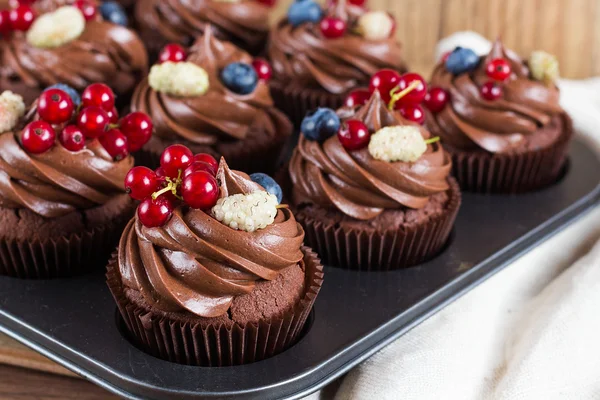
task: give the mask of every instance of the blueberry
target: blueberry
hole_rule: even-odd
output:
[[[282,189],[273,178],[266,174],[262,173],[254,173],[250,175],[252,181],[260,185],[268,192],[276,196],[279,204],[282,200]]]
[[[127,16],[122,6],[118,2],[114,1],[105,1],[100,6],[100,11],[102,15],[105,20],[113,23],[118,25],[127,26],[128,22]]]
[[[322,19],[322,11],[321,7],[317,3],[312,0],[297,0],[289,7],[287,16],[289,23],[295,26],[308,22],[317,23]]]
[[[456,75],[473,70],[479,65],[480,59],[478,55],[472,50],[467,48],[458,47],[453,51],[451,52],[446,61],[445,65],[447,70],[452,73]]]
[[[79,106],[81,103],[81,98],[79,93],[73,88],[65,84],[59,83],[48,87],[44,90],[55,89],[59,89],[67,93],[71,98],[75,106]]]
[[[234,93],[243,94],[243,95],[248,94],[254,91],[258,82],[258,77],[255,70],[252,65],[243,63],[231,63],[224,68],[221,73],[221,79],[225,86]]]
[[[340,119],[333,109],[326,108],[318,108],[317,110],[307,115],[303,120],[301,126],[301,131],[307,139],[321,142],[336,134],[340,127]]]

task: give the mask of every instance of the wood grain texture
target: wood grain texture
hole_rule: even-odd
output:
[[[433,65],[433,49],[438,40],[454,32],[462,30],[473,30],[490,39],[500,35],[507,46],[526,58],[533,50],[541,49],[554,54],[560,59],[562,76],[570,78],[583,78],[600,74],[600,0],[368,0],[368,8],[388,10],[396,16],[398,24],[397,36],[404,46],[406,59],[412,69],[428,75]],[[272,17],[275,21],[284,14],[292,0],[280,0]]]

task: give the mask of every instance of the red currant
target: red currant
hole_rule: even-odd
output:
[[[271,7],[275,6],[277,0],[258,0],[258,2],[266,6]]]
[[[82,150],[85,146],[85,137],[81,130],[77,126],[73,125],[68,125],[60,132],[59,136],[59,140],[63,147],[70,151],[75,152]]]
[[[166,45],[162,50],[159,55],[159,60],[161,64],[168,61],[175,62],[179,62],[187,60],[187,54],[184,48],[180,45],[175,43],[171,43]]]
[[[415,82],[419,85],[402,97],[398,102],[404,104],[417,104],[421,103],[424,99],[427,93],[427,84],[421,75],[414,73],[407,73],[402,75],[398,83],[399,92],[406,89]]]
[[[132,152],[140,150],[149,140],[153,131],[153,123],[149,116],[142,112],[134,112],[125,116],[120,123],[120,128],[127,138],[129,146],[129,151]]]
[[[115,97],[114,93],[111,88],[104,84],[100,83],[95,83],[90,85],[83,91],[82,96],[82,103],[84,107],[95,106],[99,107],[105,111],[108,112],[112,111],[115,106]]]
[[[69,121],[73,115],[74,105],[70,96],[62,90],[58,89],[50,89],[43,92],[40,96],[38,101],[37,112],[41,119],[52,124],[60,124]]]
[[[359,6],[361,7],[365,5],[366,1],[367,0],[349,0],[348,3],[354,5]]]
[[[390,92],[397,86],[400,80],[400,74],[393,70],[388,69],[384,69],[379,71],[371,77],[369,89],[372,94],[377,89],[380,93],[381,97],[386,104],[390,103],[391,97]]]
[[[480,92],[481,96],[486,100],[490,101],[494,101],[502,97],[503,93],[503,89],[500,85],[493,81],[489,81],[480,87]]]
[[[218,168],[219,164],[215,158],[211,155],[206,153],[199,153],[195,155],[194,154],[193,161],[195,161],[204,162],[210,165],[214,169],[215,173],[215,175]]]
[[[19,5],[19,6],[10,10],[9,15],[10,22],[12,30],[19,31],[27,31],[30,27],[35,19],[36,15],[32,7],[28,5]]]
[[[163,179],[161,178],[165,178],[167,176],[163,168],[161,167],[159,167],[154,171],[157,177]]]
[[[98,139],[100,143],[109,154],[115,161],[119,161],[127,157],[128,153],[128,148],[127,139],[124,134],[120,131],[116,129],[112,129],[103,134]]]
[[[371,92],[366,89],[358,89],[349,93],[344,102],[344,106],[352,108],[359,106],[361,106],[367,103],[371,96]]]
[[[254,68],[257,74],[259,79],[267,81],[272,77],[272,69],[269,63],[265,60],[261,58],[257,58],[253,60],[252,65]]]
[[[201,161],[194,161],[193,163],[184,170],[182,177],[184,178],[197,171],[203,171],[208,173],[215,177],[216,173],[216,170],[209,164],[205,162]]]
[[[130,196],[132,198],[136,200],[143,200],[146,198],[151,196],[154,192],[158,190],[161,183],[161,181],[154,171],[146,167],[140,166],[136,166],[128,172],[125,178],[124,184],[126,191]]]
[[[450,95],[447,91],[439,87],[431,87],[424,100],[424,105],[432,112],[436,113],[441,111],[445,107],[449,100]]]
[[[96,15],[97,11],[97,10],[94,4],[87,0],[79,0],[75,1],[74,6],[78,8],[82,13],[86,21],[92,20]]]
[[[181,192],[184,202],[193,208],[205,210],[209,209],[215,205],[219,197],[219,187],[215,177],[209,173],[202,171],[198,171],[190,174],[182,181]]]
[[[6,36],[11,33],[12,29],[12,28],[10,20],[10,14],[9,10],[0,10],[0,35]]]
[[[93,106],[82,109],[77,119],[77,125],[82,131],[86,137],[91,139],[96,138],[105,133],[111,120],[108,115],[103,109]]]
[[[338,132],[338,137],[343,147],[348,150],[358,150],[366,147],[369,143],[371,135],[367,127],[363,122],[356,120],[348,120],[343,123]]]
[[[510,64],[504,59],[500,58],[496,58],[487,63],[486,68],[486,72],[489,77],[494,80],[499,81],[503,81],[509,78],[512,72]]]
[[[119,116],[119,115],[117,110],[115,106],[111,111],[107,112],[108,118],[109,116],[110,123],[115,124],[118,122]]]
[[[346,31],[346,23],[341,19],[333,17],[324,17],[320,23],[320,29],[322,33],[326,38],[333,39],[343,36]]]
[[[32,122],[25,127],[22,133],[21,142],[26,151],[33,154],[38,154],[46,152],[54,146],[56,135],[52,126],[47,122],[40,120]]]
[[[193,154],[190,149],[183,145],[175,144],[166,148],[161,155],[160,164],[168,177],[177,178],[180,171],[182,172],[193,162]]]
[[[400,107],[399,110],[400,114],[406,119],[417,123],[422,125],[425,121],[425,113],[423,109],[420,105],[412,104],[407,104]]]
[[[166,196],[160,196],[155,200],[151,198],[146,198],[138,207],[137,212],[138,218],[143,225],[149,228],[159,227],[164,225],[168,221],[172,214],[173,210],[173,204]]]

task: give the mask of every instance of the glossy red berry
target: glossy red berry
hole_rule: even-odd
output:
[[[118,122],[119,116],[118,112],[115,106],[111,111],[107,112],[107,114],[109,117],[110,123],[115,124]]]
[[[145,227],[151,228],[163,226],[168,221],[172,214],[173,210],[173,204],[166,196],[160,196],[155,200],[151,198],[146,198],[138,207],[137,212],[138,218]]]
[[[168,61],[175,62],[179,62],[187,60],[187,54],[184,48],[180,45],[175,43],[171,43],[166,45],[161,51],[159,55],[159,60],[161,64]]]
[[[365,5],[366,1],[367,0],[348,0],[348,3],[354,5],[362,7]]]
[[[277,1],[278,0],[256,0],[260,3],[266,6],[270,7],[274,7]]]
[[[193,154],[190,149],[183,145],[175,144],[166,148],[161,155],[160,164],[167,176],[174,178],[178,178],[179,171],[183,172],[193,161]]]
[[[136,166],[128,172],[125,178],[124,185],[127,193],[135,200],[143,200],[151,195],[158,190],[161,184],[161,181],[154,171],[146,167],[140,166]]]
[[[320,29],[323,36],[327,38],[332,39],[338,38],[344,35],[346,31],[346,23],[342,19],[334,17],[324,17],[320,23]]]
[[[22,133],[21,142],[26,151],[33,154],[38,154],[46,152],[54,146],[56,136],[53,127],[47,122],[40,120],[32,122],[25,127]]]
[[[206,153],[199,153],[195,155],[194,154],[193,160],[208,163],[214,169],[215,173],[218,169],[219,164],[215,158],[211,155]]]
[[[71,119],[75,107],[70,96],[62,90],[58,89],[50,89],[43,92],[40,96],[38,101],[37,112],[41,119],[52,124],[60,124],[68,121]]]
[[[392,89],[396,88],[400,80],[400,74],[393,70],[388,69],[384,69],[379,71],[371,77],[369,89],[372,94],[377,89],[380,93],[381,97],[386,104],[390,103],[391,97],[391,93]]]
[[[119,161],[127,157],[128,153],[129,155],[128,148],[127,139],[123,133],[117,129],[112,129],[103,134],[98,139],[100,143],[109,154],[115,161]]]
[[[214,176],[216,175],[216,171],[213,167],[213,166],[205,162],[201,161],[195,161],[185,169],[182,176],[184,178],[195,172],[199,171],[203,171],[208,173]]]
[[[407,73],[402,75],[398,83],[399,92],[406,89],[414,83],[416,82],[419,85],[405,95],[399,100],[397,104],[417,104],[421,103],[424,99],[427,93],[427,84],[423,77],[416,73]]]
[[[90,85],[83,91],[82,96],[82,103],[84,107],[96,106],[99,107],[105,111],[108,112],[112,111],[115,106],[115,97],[114,93],[111,88],[104,84],[100,83],[95,83]]]
[[[268,61],[265,60],[261,58],[257,58],[253,60],[252,65],[254,68],[257,74],[259,79],[266,81],[270,80],[272,76],[272,70],[271,66]]]
[[[125,116],[120,123],[120,128],[123,133],[127,137],[129,146],[129,151],[132,152],[140,150],[150,139],[153,131],[153,123],[149,116],[142,112],[134,112]]]
[[[0,35],[5,36],[9,35],[11,33],[12,29],[11,23],[10,20],[10,14],[9,10],[0,10]]]
[[[77,125],[82,131],[86,137],[91,139],[96,138],[104,134],[108,130],[108,126],[110,122],[110,119],[106,111],[105,111],[99,107],[94,106],[83,109],[79,114],[77,121]]]
[[[77,126],[73,125],[68,125],[60,132],[59,136],[59,140],[63,147],[70,151],[75,152],[82,150],[85,146],[85,137],[81,130]]]
[[[367,103],[371,96],[371,92],[366,89],[358,89],[349,93],[344,102],[344,106],[352,108],[359,106],[361,106]]]
[[[493,81],[489,81],[480,87],[480,92],[481,96],[486,100],[490,101],[494,101],[502,97],[503,93],[503,89],[500,85]]]
[[[422,125],[425,121],[425,113],[423,109],[420,105],[412,104],[407,104],[400,107],[399,110],[400,114],[406,119],[415,122]]]
[[[202,171],[197,171],[189,175],[182,181],[181,192],[184,202],[193,208],[205,210],[209,209],[215,205],[219,197],[219,187],[215,177],[209,173]]]
[[[161,178],[165,178],[167,176],[162,167],[159,167],[154,171],[157,177],[163,179]]]
[[[449,100],[450,95],[447,91],[439,87],[431,87],[424,100],[424,104],[431,112],[436,113],[441,111],[445,107]]]
[[[10,22],[12,30],[19,31],[27,31],[30,27],[35,19],[36,15],[33,9],[30,5],[24,5],[24,4],[10,10],[9,15]]]
[[[348,150],[352,151],[361,149],[365,147],[369,144],[371,134],[368,130],[367,126],[362,122],[357,120],[348,120],[343,123],[338,132],[338,137],[343,147]]]
[[[486,66],[486,72],[489,77],[494,80],[499,81],[503,81],[509,78],[512,72],[511,66],[506,60],[501,58],[497,58],[490,61]]]
[[[75,1],[74,6],[78,8],[82,13],[86,21],[92,20],[96,15],[97,14],[97,10],[94,4],[91,2],[87,0],[79,0]]]

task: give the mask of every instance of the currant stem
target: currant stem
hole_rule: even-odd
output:
[[[170,192],[168,191],[173,191],[174,188],[176,188],[173,183],[169,181],[168,185],[166,186],[162,189],[152,194],[152,199],[155,200],[160,196],[165,193]]]
[[[438,136],[425,140],[425,144],[429,145],[440,141],[442,139]]]
[[[401,91],[397,93],[396,94],[397,87],[396,87],[390,91],[391,99],[389,105],[389,109],[390,111],[394,110],[394,107],[397,101],[398,101],[409,93],[417,88],[418,88],[421,83],[422,82],[417,81],[413,81],[408,87]]]

